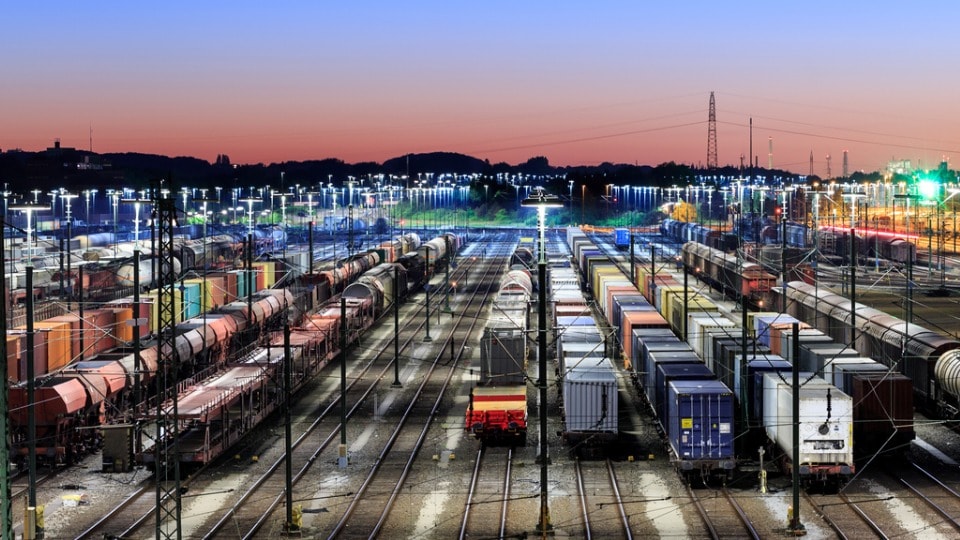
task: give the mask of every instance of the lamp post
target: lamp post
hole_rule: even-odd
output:
[[[38,212],[46,211],[50,208],[34,204],[24,204],[10,207],[11,210],[24,212],[26,216],[26,225],[25,229],[26,239],[26,249],[20,254],[26,264],[31,264],[31,258],[35,248],[33,244],[35,230],[31,226],[31,220],[33,213]]]
[[[45,211],[46,207],[35,205],[23,205],[13,207],[13,209],[25,212],[27,219],[26,231],[27,239],[26,279],[27,297],[27,326],[26,330],[27,338],[26,365],[27,369],[28,443],[28,512],[35,517],[37,504],[36,489],[37,480],[36,463],[36,435],[34,357],[33,296],[32,263],[30,257],[33,251],[32,240],[31,217],[34,212]],[[32,536],[35,531],[29,531]]]
[[[548,208],[562,208],[562,203],[557,197],[545,194],[542,190],[538,190],[534,197],[524,199],[521,206],[537,208],[538,214],[539,247],[538,258],[538,278],[541,285],[538,289],[538,371],[540,434],[540,448],[538,460],[541,466],[540,491],[540,511],[537,529],[543,535],[553,528],[550,523],[547,490],[549,457],[547,431],[547,346],[546,287],[546,256],[545,237],[546,213]]]
[[[430,280],[431,276],[429,271],[430,267],[430,254],[431,246],[426,244],[426,253],[424,271],[426,273],[425,294],[425,307],[426,311],[425,328],[425,333],[424,342],[432,342],[432,338],[430,334]]]
[[[61,198],[65,203],[66,235],[66,262],[67,276],[72,276],[72,259],[71,254],[72,252],[70,244],[72,237],[72,200],[78,197],[76,194],[62,193]],[[71,282],[70,292],[67,296],[67,309],[71,310],[71,300],[74,290],[73,284]]]
[[[247,210],[248,224],[247,222],[248,235],[252,237],[253,234],[254,224],[253,204],[260,203],[263,201],[257,197],[249,197],[239,201],[247,204]]]

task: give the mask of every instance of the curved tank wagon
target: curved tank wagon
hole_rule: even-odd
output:
[[[530,272],[526,270],[519,269],[515,269],[507,272],[501,280],[499,288],[499,293],[509,293],[525,295],[526,299],[531,298],[533,293],[533,284]]]
[[[462,241],[460,237],[456,234],[451,232],[446,232],[442,236],[445,240],[447,244],[447,252],[448,256],[452,257],[456,255],[459,251],[462,246]]]
[[[148,285],[154,282],[154,278],[153,273],[154,261],[149,258],[141,258],[139,265],[139,285]],[[134,285],[134,264],[130,262],[121,265],[117,270],[117,285],[128,287]],[[173,258],[173,273],[178,276],[181,274],[182,268],[179,258]]]
[[[528,269],[533,269],[536,265],[537,261],[533,252],[529,247],[521,246],[516,249],[511,257],[510,265],[513,267],[519,265]]]
[[[398,258],[397,263],[401,265],[406,271],[407,278],[413,289],[418,288],[424,281],[426,276],[425,261],[416,251],[405,254]]]
[[[407,272],[401,265],[394,263],[383,263],[367,272],[346,288],[343,293],[343,298],[369,298],[372,303],[374,317],[378,317],[393,306],[394,298],[403,298],[407,292]],[[393,279],[396,271],[397,280]]]
[[[377,217],[372,227],[372,231],[377,234],[385,234],[391,231],[391,225],[390,220],[385,217]]]
[[[418,250],[422,243],[420,236],[414,232],[410,232],[398,237],[403,245],[403,255]]]
[[[425,268],[428,276],[434,274],[438,266],[438,260],[442,263],[445,259],[447,254],[447,243],[443,238],[437,237],[423,244],[417,249],[417,253],[425,262]]]

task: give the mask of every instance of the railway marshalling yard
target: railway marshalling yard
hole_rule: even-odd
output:
[[[432,295],[432,341],[424,343],[422,323],[400,335],[407,343],[400,354],[399,388],[393,388],[394,372],[382,355],[392,358],[394,329],[391,317],[380,322],[348,354],[347,380],[373,389],[361,397],[348,393],[347,466],[338,464],[337,442],[325,440],[338,431],[339,364],[333,362],[298,398],[293,412],[294,440],[323,414],[319,429],[306,436],[304,445],[315,450],[326,443],[328,449],[294,467],[294,474],[305,471],[294,487],[294,504],[303,508],[301,537],[480,538],[540,536],[539,406],[532,382],[528,394],[530,428],[525,447],[482,447],[462,429],[470,389],[477,381],[478,343],[484,317],[481,294],[496,284],[506,267],[514,241],[503,238],[496,242],[469,244],[460,255],[464,261],[485,247],[489,269],[475,262],[465,283],[450,297],[448,313],[442,295]],[[563,430],[557,384],[549,384],[547,401],[549,453],[547,494],[552,538],[642,538],[784,537],[792,495],[789,479],[767,464],[767,492],[759,490],[760,463],[750,455],[728,486],[688,488],[676,473],[662,441],[627,374],[620,375],[620,439],[606,448],[605,457],[579,457],[558,434]],[[911,538],[953,538],[958,534],[957,523],[937,512],[904,482],[928,494],[949,516],[960,515],[960,499],[945,492],[929,495],[939,488],[907,464],[877,460],[863,465],[840,493],[806,494],[799,512],[808,537],[815,538],[892,536]],[[253,507],[266,518],[255,538],[277,538],[283,531],[282,484],[253,493],[244,508],[228,514],[259,477],[282,456],[284,430],[279,420],[250,435],[228,457],[199,474],[183,495],[182,538],[204,538],[216,522],[227,519],[212,537],[244,538],[240,525]],[[75,538],[140,486],[149,485],[151,474],[142,468],[130,473],[101,473],[100,455],[92,455],[80,466],[67,469],[37,490],[46,512],[46,538]],[[930,472],[948,487],[960,484],[960,437],[938,422],[916,416],[917,439],[905,457]],[[915,323],[957,335],[957,296],[932,297],[916,294]],[[898,292],[858,289],[859,300],[898,316],[902,315]],[[427,298],[419,291],[400,310],[401,326],[412,320]],[[531,382],[538,379],[536,358],[532,355],[527,374]],[[154,530],[148,526],[128,538],[153,538]],[[409,409],[413,413],[398,431],[399,418]],[[83,495],[81,504],[73,506],[74,495]],[[552,363],[547,379],[555,383]],[[279,495],[282,504],[268,510]],[[750,527],[737,517],[738,507]],[[427,393],[414,397],[422,385]],[[449,377],[445,391],[438,388]]]

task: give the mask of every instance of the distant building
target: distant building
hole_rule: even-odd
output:
[[[909,175],[913,174],[914,170],[911,160],[907,159],[901,159],[888,162],[886,170],[888,175],[896,174],[905,175]]]

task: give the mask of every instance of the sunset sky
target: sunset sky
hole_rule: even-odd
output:
[[[719,163],[735,165],[749,152],[748,118],[753,117],[753,153],[766,167],[769,137],[773,137],[773,165],[806,174],[812,150],[816,175],[826,175],[826,155],[832,155],[832,174],[841,174],[843,150],[848,150],[850,170],[881,170],[891,158],[910,159],[926,167],[960,156],[959,4],[952,2],[565,2],[414,2],[248,2],[244,1],[92,2],[7,2],[0,28],[0,149],[41,150],[60,138],[64,146],[89,148],[91,128],[94,151],[187,155],[209,160],[226,153],[235,164],[337,157],[350,162],[381,161],[408,153],[451,151],[514,164],[542,154],[554,165],[597,164],[606,161],[656,165],[667,161],[706,164],[709,93],[716,94]]]

